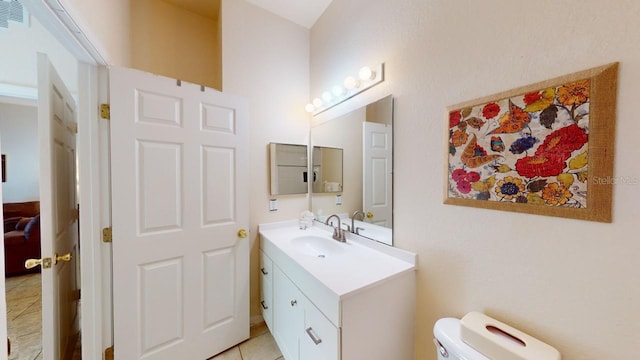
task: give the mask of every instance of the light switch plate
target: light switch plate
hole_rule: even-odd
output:
[[[338,205],[342,205],[342,196],[340,195],[336,195],[336,197],[335,204]]]
[[[269,204],[269,211],[277,211],[278,209],[278,200],[276,199],[270,199]]]

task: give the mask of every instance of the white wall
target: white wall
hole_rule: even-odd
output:
[[[0,31],[0,80],[0,84],[9,84],[37,89],[37,52],[46,53],[52,63],[65,82],[69,90],[74,94],[78,91],[77,61],[32,15],[30,28],[10,22],[8,31]]]
[[[221,6],[223,69],[223,92],[244,97],[249,100],[250,142],[250,164],[251,252],[251,316],[259,315],[259,246],[257,224],[298,218],[301,211],[308,209],[308,197],[304,195],[278,196],[280,210],[269,213],[269,180],[268,143],[273,142],[295,144],[308,144],[309,116],[303,109],[309,98],[309,30],[241,0],[223,0]]]
[[[640,3],[632,0],[600,1],[596,0],[568,1],[459,0],[335,0],[311,31],[311,96],[316,96],[365,64],[386,63],[386,81],[349,102],[355,103],[393,92],[395,99],[394,241],[397,246],[419,253],[417,315],[415,359],[436,359],[431,327],[439,317],[461,316],[472,310],[482,311],[552,344],[562,352],[564,359],[637,359],[640,334],[640,274],[637,264],[640,254],[637,226],[640,185],[620,184],[614,187],[613,224],[609,224],[443,205],[443,179],[445,106],[620,60],[614,176],[640,180],[638,136],[640,127],[635,110],[640,89],[640,27]]]
[[[0,133],[1,153],[7,156],[7,181],[2,184],[3,203],[34,201],[39,200],[39,157],[37,108],[33,107],[7,104],[0,103]]]

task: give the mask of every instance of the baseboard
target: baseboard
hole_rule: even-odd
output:
[[[261,324],[264,322],[262,315],[256,315],[250,317],[250,327]]]

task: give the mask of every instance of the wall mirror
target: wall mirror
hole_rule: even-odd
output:
[[[364,215],[358,214],[354,222],[355,227],[360,228],[357,234],[392,246],[393,208],[392,192],[393,146],[393,99],[390,95],[379,100],[355,110],[345,115],[335,118],[312,127],[310,140],[313,151],[313,166],[315,171],[316,163],[316,149],[327,148],[342,149],[342,187],[336,191],[316,191],[316,185],[322,190],[324,185],[314,183],[311,199],[311,210],[321,222],[329,215],[338,214],[351,227],[351,219],[356,211],[361,211]],[[334,189],[333,185],[328,185],[330,189]],[[342,195],[339,200],[336,195]]]
[[[304,194],[308,192],[308,162],[307,145],[301,145],[274,143],[269,143],[270,167],[270,191],[271,195]]]
[[[318,146],[313,146],[313,151],[312,155],[313,163],[313,170],[312,193],[338,193],[342,192],[343,186],[343,149],[339,148],[324,147]]]

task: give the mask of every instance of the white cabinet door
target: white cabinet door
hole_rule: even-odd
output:
[[[273,334],[286,360],[307,360],[299,357],[299,339],[302,333],[304,322],[304,307],[305,297],[277,266],[274,266],[274,330]]]
[[[340,357],[339,350],[340,352],[339,342],[340,336],[339,331],[311,302],[307,302],[304,311],[305,315],[304,326],[304,333],[300,341],[300,359],[305,360],[338,360]]]
[[[114,348],[116,359],[206,359],[249,338],[249,237],[239,229],[248,227],[248,205],[248,129],[246,101],[210,89],[131,69],[112,67],[110,71],[113,240]]]

